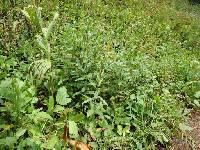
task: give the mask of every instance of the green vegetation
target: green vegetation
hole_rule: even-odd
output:
[[[70,138],[79,141],[89,144],[93,149],[156,149],[158,144],[169,148],[172,136],[182,136],[186,130],[191,130],[187,123],[188,108],[200,109],[200,9],[198,5],[193,6],[185,0],[154,0],[148,1],[142,0],[87,0],[49,1],[45,0],[41,2],[29,0],[1,0],[0,5],[0,85],[0,149],[67,149],[71,147],[63,140],[64,126],[66,122]]]

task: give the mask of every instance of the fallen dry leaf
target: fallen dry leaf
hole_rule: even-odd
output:
[[[65,142],[69,143],[69,144],[77,149],[82,150],[91,150],[91,147],[87,144],[86,144],[83,142],[70,139],[67,135],[68,135],[67,132],[68,132],[68,128],[65,122],[64,129],[64,133],[62,137]]]
[[[76,148],[77,148],[81,150],[91,150],[91,147],[89,145],[82,142],[73,140],[68,138],[67,141],[68,143]]]

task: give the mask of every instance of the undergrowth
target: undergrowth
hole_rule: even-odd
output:
[[[186,1],[162,0],[143,1],[135,0],[99,0],[93,1],[89,0],[65,1],[26,1],[18,0],[10,1],[3,0],[0,5],[1,9],[0,14],[0,88],[0,149],[66,149],[71,148],[63,137],[65,124],[67,126],[69,138],[86,143],[93,149],[156,149],[158,145],[170,148],[171,137],[180,135],[191,128],[187,125],[187,116],[190,109],[199,109],[200,105],[200,33],[199,6],[195,4],[195,6]]]

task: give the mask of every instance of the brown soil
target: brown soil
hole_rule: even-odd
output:
[[[194,129],[190,132],[190,134],[193,139],[194,140],[196,149],[200,150],[200,112],[193,112],[191,116],[190,122],[190,126]]]
[[[173,139],[173,143],[171,149],[172,150],[200,150],[200,112],[192,112],[190,116],[189,123],[191,128],[192,126],[193,130],[187,133],[188,140],[187,141],[189,142],[186,142],[186,140],[182,140],[175,138]]]

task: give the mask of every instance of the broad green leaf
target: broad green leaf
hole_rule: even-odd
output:
[[[200,98],[200,91],[196,92],[194,96],[197,98]]]
[[[94,99],[92,98],[87,97],[89,98],[85,100],[82,104],[85,104],[90,102]]]
[[[0,112],[4,112],[8,111],[8,108],[6,107],[0,107]]]
[[[14,95],[16,94],[11,91],[13,91],[12,84],[12,79],[10,78],[8,78],[6,79],[2,81],[1,80],[0,87],[0,99],[1,97],[4,98],[11,100],[15,99]]]
[[[16,137],[18,138],[22,136],[22,134],[23,136],[26,131],[26,129],[24,129],[20,128],[16,133]]]
[[[39,136],[37,137],[42,137],[43,135],[39,126],[35,126],[34,124],[30,126],[28,130],[34,137]]]
[[[83,113],[76,114],[72,113],[69,113],[69,117],[68,115],[69,120],[77,122],[82,121],[85,117]]]
[[[68,97],[67,99],[66,97],[66,102],[69,103],[73,100],[72,99]]]
[[[16,142],[17,144],[17,138],[15,137],[6,137],[6,145],[11,146],[15,144]]]
[[[51,96],[49,97],[48,106],[48,113],[51,114],[53,113],[54,107],[54,100],[53,96]]]
[[[130,126],[126,126],[123,130],[123,132],[128,133],[130,133]]]
[[[33,96],[35,95],[36,91],[34,86],[31,86],[31,87],[27,89],[27,93],[28,91],[30,95]]]
[[[75,135],[73,136],[78,137],[78,129],[77,124],[73,121],[68,121],[69,125],[69,134],[71,135]]]
[[[87,111],[87,117],[89,117],[95,113],[94,109],[92,107],[91,109]]]
[[[45,120],[47,119],[48,120],[53,120],[53,119],[50,115],[45,112],[39,112],[37,116],[38,117]]]
[[[194,100],[193,103],[198,107],[200,107],[200,104],[198,100]]]
[[[42,145],[43,148],[48,149],[54,149],[55,145],[57,144],[59,140],[57,136],[55,135],[54,135],[43,144]]]
[[[142,150],[143,148],[142,149],[142,144],[138,141],[136,142],[137,148],[138,150]]]
[[[153,97],[155,99],[153,99],[155,103],[160,103],[161,99],[160,96],[157,95]]]
[[[0,145],[6,145],[6,139],[4,138],[2,139],[0,139]]]
[[[135,94],[131,94],[130,97],[131,100],[134,100],[136,98]]]
[[[33,104],[38,102],[38,98],[37,97],[33,97],[31,103]]]
[[[140,105],[144,106],[145,104],[143,99],[139,99],[138,102]]]
[[[17,102],[19,107],[19,108],[23,108],[23,107],[27,106],[28,103],[36,103],[38,99],[35,97],[30,96],[28,92],[26,91],[25,91],[20,95],[21,97],[20,96],[21,101],[19,102]]]
[[[66,105],[71,102],[71,98],[69,98],[69,95],[67,93],[67,89],[63,86],[64,87],[59,88],[56,96],[56,100],[58,104],[62,105]]]
[[[58,113],[64,111],[64,107],[59,105],[56,105],[55,110],[54,108],[54,112]]]
[[[34,110],[31,115],[31,117],[35,122],[39,122],[43,121],[44,122],[49,120],[52,121],[53,119],[48,113],[39,111],[40,110]]]
[[[117,133],[121,136],[123,133],[123,129],[121,125],[118,125],[117,128]]]
[[[97,143],[95,142],[91,142],[88,144],[90,144],[92,148],[97,149],[99,148]]]

